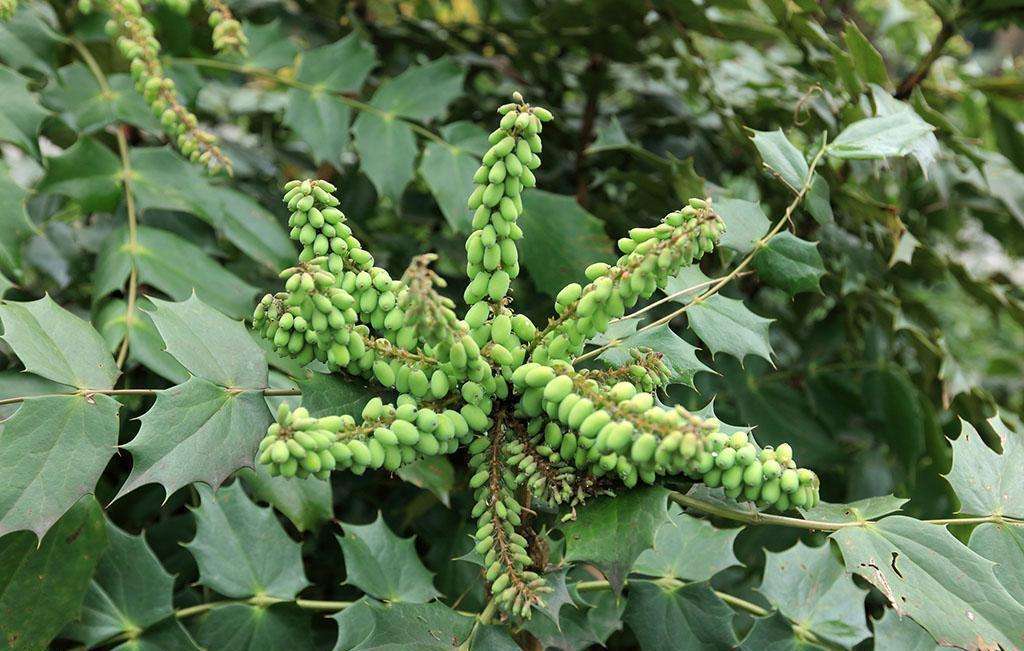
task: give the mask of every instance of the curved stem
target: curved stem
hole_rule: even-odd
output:
[[[132,389],[83,389],[75,391],[60,393],[53,393],[13,397],[0,400],[0,405],[15,404],[34,398],[103,395],[115,396],[120,395],[154,395],[166,389],[141,388]],[[234,393],[252,392],[259,391],[262,395],[270,397],[275,396],[290,396],[301,395],[301,391],[297,389],[277,389],[273,388],[255,389],[232,388],[227,389]]]
[[[371,113],[385,119],[399,119],[406,123],[414,132],[428,139],[452,149],[457,148],[429,129],[415,122],[393,114],[343,93],[282,76],[272,70],[256,66],[242,65],[220,60],[197,57],[174,57],[169,60],[178,63],[184,63],[202,67],[223,70],[249,76],[256,76],[289,87],[309,93],[328,93],[344,104],[359,111]]]
[[[127,356],[138,287],[138,271],[134,253],[137,246],[137,213],[131,183],[132,176],[127,139],[123,127],[119,125],[116,129],[116,137],[122,168],[121,175],[124,191],[129,233],[129,250],[133,253],[130,257],[130,270],[126,295],[125,332],[116,357],[117,368],[122,368]],[[76,38],[70,38],[69,42],[79,54],[96,80],[104,95],[110,95],[112,91],[107,78],[96,60],[82,42]]]
[[[900,83],[894,95],[898,99],[905,99],[909,97],[915,88],[927,75],[931,67],[941,54],[948,41],[956,32],[954,23],[943,19],[941,27],[928,51],[912,72],[907,75]]]

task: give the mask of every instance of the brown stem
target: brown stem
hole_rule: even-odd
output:
[[[927,53],[911,73],[904,78],[899,85],[894,95],[898,99],[907,99],[911,94],[914,88],[922,82],[929,72],[932,65],[941,54],[947,42],[955,33],[955,25],[951,22],[943,20],[941,28]]]
[[[601,80],[604,63],[603,57],[594,53],[591,57],[584,75],[590,77],[586,95],[586,100],[582,116],[580,131],[576,152],[575,169],[574,174],[577,186],[576,199],[581,206],[586,206],[588,197],[588,185],[583,170],[586,160],[588,148],[594,138],[596,119],[599,111],[598,103],[602,85]]]

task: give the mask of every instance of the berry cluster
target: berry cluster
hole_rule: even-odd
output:
[[[573,362],[587,342],[642,299],[650,298],[669,278],[713,249],[724,227],[708,199],[694,199],[653,228],[635,228],[617,244],[622,254],[615,265],[595,264],[586,269],[587,285],[571,284],[556,295],[555,316],[542,330],[510,308],[509,288],[519,272],[517,242],[523,235],[516,221],[522,212],[522,191],[536,184],[542,124],[553,118],[546,109],[527,105],[517,93],[513,103],[500,107],[500,128],[490,135],[492,145],[475,177],[473,231],[467,241],[467,310],[460,320],[452,301],[437,291],[446,283],[428,267],[435,255],[417,256],[398,281],[377,265],[346,223],[332,184],[321,180],[292,181],[285,186],[291,237],[302,246],[296,265],[283,271],[284,289],[259,301],[252,322],[280,353],[305,363],[318,360],[337,373],[370,379],[401,394],[392,405],[373,399],[358,419],[348,415],[313,418],[302,409],[282,409],[260,445],[259,460],[280,476],[326,476],[333,470],[396,469],[421,457],[467,450],[477,526],[475,537],[493,599],[507,612],[526,618],[549,591],[539,565],[530,554],[535,501],[567,513],[593,495],[677,475],[724,489],[728,496],[775,508],[811,507],[819,500],[816,474],[795,465],[789,445],[761,449],[743,432],[725,434],[717,421],[655,402],[655,391],[668,383],[671,375],[659,352],[632,348],[629,362],[613,368],[575,368]]]

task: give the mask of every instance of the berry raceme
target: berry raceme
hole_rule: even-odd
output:
[[[472,306],[484,300],[497,304],[507,295],[511,280],[519,275],[518,251],[515,243],[524,235],[517,221],[523,210],[521,195],[523,190],[537,185],[533,171],[542,164],[539,155],[542,149],[540,135],[543,123],[552,120],[552,113],[541,107],[530,107],[517,92],[513,97],[514,101],[499,108],[500,125],[488,138],[492,146],[484,155],[481,166],[474,175],[475,188],[468,201],[469,208],[474,211],[472,223],[473,231],[467,240],[467,275],[470,280],[464,294],[465,304]]]
[[[214,48],[220,52],[238,54],[244,56],[247,50],[248,40],[239,21],[235,18],[227,4],[222,0],[205,0],[204,4],[209,14],[209,24],[213,30],[212,41]]]
[[[292,410],[284,403],[279,407],[276,419],[259,445],[257,460],[267,465],[271,475],[307,477],[311,475],[324,479],[335,469],[344,469],[360,475],[368,468],[395,470],[422,457],[449,454],[468,441],[473,434],[470,423],[458,412],[448,409],[442,410],[419,402],[413,397],[403,393],[394,404],[385,404],[378,398],[372,399],[363,410],[360,423],[348,415],[314,418],[302,407]]]
[[[556,317],[542,330],[509,307],[508,284],[517,274],[521,190],[534,184],[532,172],[539,164],[541,123],[551,118],[547,110],[527,105],[519,94],[501,112],[501,125],[476,177],[474,229],[467,242],[469,282],[464,319],[457,318],[454,303],[439,292],[445,281],[429,268],[436,255],[417,256],[398,281],[376,263],[349,228],[332,184],[314,179],[290,181],[284,188],[292,237],[301,247],[297,263],[282,272],[284,290],[264,297],[253,312],[253,325],[278,351],[304,364],[318,359],[334,372],[371,379],[401,394],[394,405],[372,400],[358,420],[348,415],[313,418],[304,410],[283,408],[261,443],[257,457],[277,475],[326,477],[332,470],[394,469],[417,458],[468,447],[477,531],[475,537],[493,600],[507,613],[526,618],[549,591],[527,543],[539,505],[547,511],[572,510],[592,495],[678,475],[724,488],[727,495],[780,509],[813,506],[818,500],[818,478],[795,465],[789,445],[760,449],[745,433],[723,434],[717,421],[656,403],[653,393],[673,376],[660,352],[631,348],[629,360],[612,368],[575,370],[571,363],[586,342],[685,266],[712,250],[724,227],[707,200],[695,199],[654,228],[635,228],[617,244],[622,254],[615,265],[595,264],[586,270],[588,285],[569,284],[556,298]]]
[[[558,363],[555,367],[529,363],[516,370],[512,380],[522,397],[518,408],[529,418],[546,416],[565,427],[563,432],[556,425],[545,440],[547,447],[576,466],[598,477],[613,473],[629,488],[641,481],[651,485],[659,476],[684,474],[711,487],[722,486],[729,497],[757,502],[762,507],[773,506],[781,511],[795,507],[810,508],[818,502],[818,480],[814,472],[795,466],[790,445],[759,449],[743,431],[728,435],[719,431],[717,420],[700,418],[678,406],[670,409],[655,405],[653,394],[641,391],[631,382],[619,382],[609,389],[594,379],[575,372],[568,364]]]
[[[130,61],[130,71],[138,89],[169,135],[175,139],[178,149],[192,161],[200,163],[212,174],[224,170],[231,174],[231,161],[221,152],[215,136],[198,126],[198,118],[178,100],[175,84],[165,73],[160,58],[160,44],[155,38],[153,24],[144,17],[138,0],[102,0],[102,4],[114,17],[106,23],[107,34],[116,39],[116,44],[122,55]],[[79,4],[83,11],[91,9],[91,2],[87,0]]]
[[[581,352],[585,342],[597,334],[605,332],[611,319],[620,317],[641,298],[650,298],[658,287],[663,288],[668,279],[712,250],[724,228],[721,218],[714,213],[709,200],[692,199],[684,209],[668,214],[656,228],[631,228],[629,236],[619,240],[618,247],[623,254],[614,266],[597,262],[586,269],[586,276],[591,282],[585,286],[574,283],[563,288],[556,297],[555,310],[558,315],[540,336],[532,353],[532,360],[542,364],[554,360],[570,360]]]

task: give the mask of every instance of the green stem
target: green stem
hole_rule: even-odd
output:
[[[0,400],[0,405],[15,404],[33,398],[76,396],[107,395],[113,396],[124,395],[155,395],[163,389],[143,388],[135,388],[133,389],[81,389],[77,391],[60,393],[52,393],[8,398]],[[277,389],[273,388],[255,389],[248,389],[229,387],[228,390],[234,393],[239,393],[251,391],[259,391],[265,396],[290,396],[301,395],[301,391],[297,389]]]
[[[270,69],[248,65],[242,65],[220,60],[197,57],[175,57],[170,59],[172,62],[190,64],[195,66],[227,71],[249,76],[256,76],[276,83],[312,94],[329,94],[348,106],[359,111],[368,112],[384,119],[399,119],[406,123],[414,132],[428,139],[452,149],[458,148],[429,129],[415,122],[388,112],[338,91],[334,91],[322,86],[310,84],[283,76]]]

